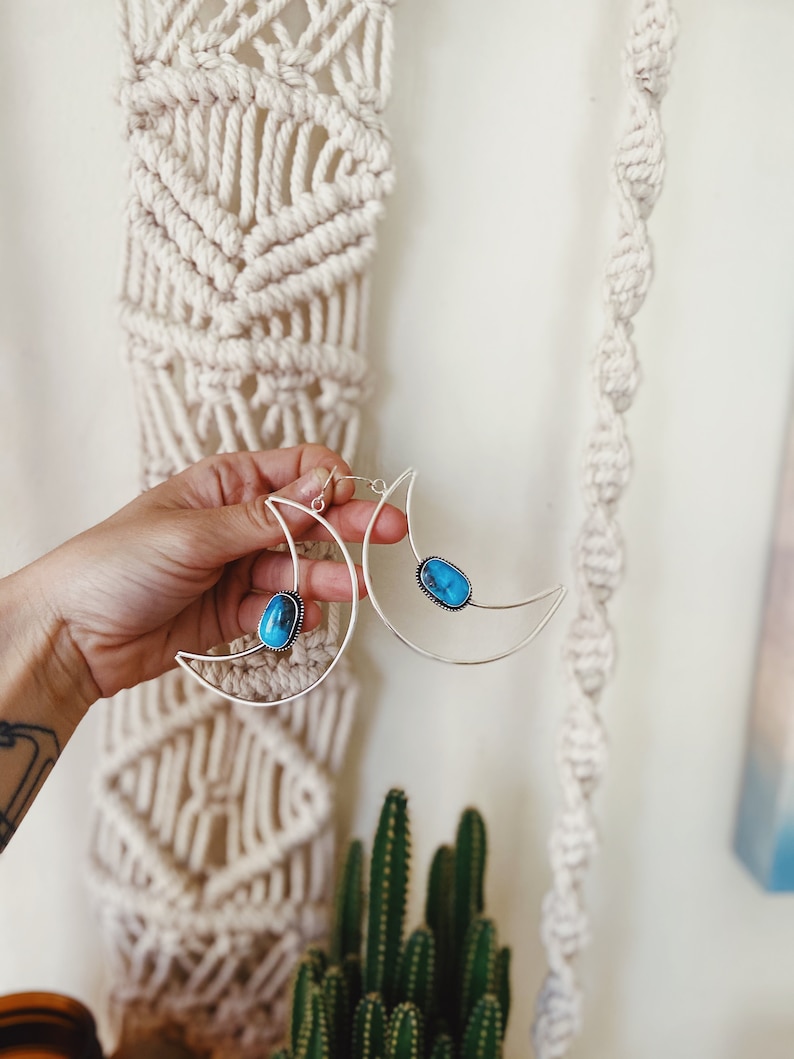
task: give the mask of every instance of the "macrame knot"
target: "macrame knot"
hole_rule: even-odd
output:
[[[608,516],[602,508],[597,508],[588,515],[578,542],[577,566],[579,571],[584,577],[587,588],[594,601],[602,605],[609,599],[619,584],[623,569],[623,543],[621,533],[616,521]]]
[[[635,347],[626,333],[631,324],[616,328],[614,332],[604,337],[598,347],[595,363],[596,382],[601,393],[610,400],[616,413],[624,413],[632,403],[641,377]]]
[[[543,903],[544,918],[542,928],[544,939],[557,949],[559,955],[565,958],[585,947],[589,939],[589,931],[587,919],[576,893],[572,888],[567,890],[554,890],[547,894]]]
[[[367,9],[368,15],[381,23],[385,18],[389,9],[394,6],[396,0],[358,0],[358,3]]]
[[[650,96],[656,104],[666,92],[672,64],[673,52],[677,29],[676,20],[667,3],[662,0],[657,2],[647,3],[630,36],[624,57],[629,86],[633,83]]]
[[[316,88],[316,83],[313,77],[304,69],[305,65],[311,62],[312,57],[311,53],[303,49],[292,48],[288,49],[272,45],[261,49],[263,68],[263,73],[280,81],[291,88]]]
[[[643,223],[638,219],[632,228],[622,233],[607,264],[605,278],[608,298],[616,318],[623,321],[630,319],[639,309],[643,302],[651,280],[652,261],[651,249]]]
[[[340,88],[340,96],[350,114],[366,128],[379,128],[381,124],[380,113],[383,106],[383,99],[381,93],[374,85],[360,85],[353,82],[348,82]]]
[[[581,1022],[581,1002],[579,992],[571,981],[564,977],[556,970],[551,970],[547,976],[538,997],[538,1012],[533,1029],[534,1045],[538,1059],[559,1059],[566,1054],[570,1040],[579,1033]]]
[[[579,614],[572,623],[569,642],[563,651],[571,672],[582,692],[594,701],[599,697],[614,666],[614,638],[604,616],[599,611],[595,610],[587,616]]]
[[[566,776],[576,781],[582,795],[587,796],[594,789],[603,773],[607,757],[606,733],[603,725],[597,715],[589,698],[585,695],[583,700],[563,722],[559,737],[558,750],[560,757],[565,760]],[[581,801],[574,800],[567,808],[576,814],[585,813],[587,819],[586,828],[593,826],[588,810]]]
[[[582,871],[589,861],[598,844],[597,834],[591,816],[582,805],[562,811],[559,818],[559,826],[554,832],[549,842],[550,859],[556,870],[564,868],[572,872]]]
[[[205,406],[220,406],[229,403],[229,389],[242,380],[233,378],[237,373],[219,369],[203,369],[190,373],[191,386],[190,391],[190,398]]]
[[[593,430],[591,444],[586,451],[583,468],[584,486],[593,504],[608,508],[616,503],[629,481],[631,473],[631,452],[622,422],[617,417],[613,419],[597,423]]]
[[[366,379],[359,383],[344,383],[335,379],[327,378],[320,380],[320,393],[316,400],[316,404],[319,410],[335,414],[340,420],[344,420],[356,411],[364,396],[371,388]]]
[[[663,156],[663,143],[658,112],[651,111],[638,117],[637,123],[623,139],[616,157],[616,179],[624,186],[626,194],[634,200],[638,214],[644,220],[648,217],[660,193],[664,173]]]

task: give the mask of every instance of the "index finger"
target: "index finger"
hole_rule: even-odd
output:
[[[261,496],[282,490],[317,467],[336,472],[326,494],[329,503],[343,503],[353,495],[353,482],[337,480],[352,473],[348,464],[336,453],[323,445],[303,444],[289,448],[221,454],[205,458],[151,491],[152,499],[166,507],[210,508],[230,506],[249,502]]]

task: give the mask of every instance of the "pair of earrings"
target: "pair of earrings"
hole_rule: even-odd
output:
[[[324,487],[308,507],[294,500],[273,495],[263,501],[282,527],[294,569],[292,586],[273,595],[264,610],[258,626],[258,642],[243,651],[223,655],[178,652],[176,662],[201,684],[232,702],[261,706],[275,706],[295,700],[311,691],[327,678],[344,652],[353,634],[357,618],[359,598],[355,565],[340,534],[323,515],[326,508],[325,492],[334,477],[333,470]],[[529,644],[549,622],[564,598],[567,590],[560,584],[513,603],[487,604],[473,599],[471,580],[457,566],[440,556],[434,555],[423,558],[416,546],[411,519],[412,495],[417,472],[409,468],[389,486],[381,479],[370,479],[355,475],[342,478],[364,482],[379,497],[362,540],[361,565],[370,601],[384,624],[407,646],[428,658],[456,665],[484,664],[507,657]],[[350,577],[352,594],[347,629],[330,664],[310,685],[299,691],[274,700],[260,701],[243,698],[227,692],[210,681],[193,667],[192,662],[223,663],[244,659],[262,651],[285,652],[294,644],[301,631],[304,615],[304,604],[299,591],[299,558],[294,540],[279,506],[295,509],[312,516],[328,533],[340,549]],[[552,601],[541,618],[522,639],[503,650],[482,657],[458,658],[438,654],[421,646],[395,627],[384,612],[373,583],[369,559],[372,533],[383,508],[407,479],[408,484],[405,505],[409,544],[417,562],[416,579],[419,589],[435,604],[446,611],[457,612],[469,607],[492,611],[515,610],[546,599]]]

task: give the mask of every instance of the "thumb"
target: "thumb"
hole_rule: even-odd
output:
[[[283,529],[270,506],[266,505],[267,496],[261,496],[244,503],[209,509],[191,513],[194,520],[192,546],[200,550],[200,560],[208,566],[218,566],[252,553],[284,543],[285,538]],[[330,469],[319,466],[268,497],[293,500],[310,509],[314,498],[323,497],[328,505],[353,491],[345,488],[349,483],[330,482]],[[294,537],[298,538],[316,525],[316,519],[308,512],[299,511],[288,505],[279,505],[279,512]]]

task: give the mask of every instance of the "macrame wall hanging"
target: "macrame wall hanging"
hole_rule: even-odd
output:
[[[368,281],[376,223],[394,178],[381,115],[390,88],[391,0],[122,0],[123,102],[131,160],[122,317],[141,424],[143,485],[152,485],[209,452],[323,441],[352,460],[368,370],[364,350]],[[355,684],[343,664],[316,693],[269,712],[232,706],[176,673],[119,697],[104,717],[91,876],[113,965],[112,998],[127,1040],[167,1027],[191,1045],[227,1057],[260,1055],[281,1032],[288,977],[297,951],[325,929],[332,856],[331,789],[345,750],[355,697]],[[651,282],[651,258],[646,223],[661,188],[664,152],[658,113],[673,55],[674,19],[666,0],[639,0],[624,61],[632,108],[614,165],[621,224],[606,272],[604,330],[595,363],[596,420],[587,442],[584,477],[586,518],[576,549],[577,613],[567,637],[566,670],[571,700],[557,749],[564,801],[550,843],[554,884],[544,904],[542,930],[550,970],[537,1004],[533,1043],[540,1059],[566,1056],[582,1019],[576,963],[588,935],[581,888],[597,842],[592,801],[604,770],[605,742],[599,704],[613,665],[614,639],[606,605],[622,579],[622,543],[615,512],[631,470],[624,420],[638,379],[631,325]],[[294,690],[293,678],[275,655],[231,674],[232,690],[245,695]],[[336,628],[333,612],[326,628],[309,635],[294,652],[303,685],[330,659]]]
[[[581,1025],[582,1001],[576,965],[590,932],[583,893],[587,870],[598,844],[593,799],[605,771],[606,739],[600,704],[615,661],[615,634],[609,618],[608,603],[621,582],[624,567],[622,536],[617,520],[618,504],[631,476],[631,456],[624,417],[632,403],[640,372],[633,337],[633,319],[645,300],[652,276],[652,252],[646,224],[661,191],[664,168],[664,142],[660,120],[660,105],[667,88],[676,33],[676,19],[668,0],[639,0],[624,54],[624,78],[629,94],[629,115],[614,158],[613,179],[618,208],[618,230],[607,261],[603,294],[604,324],[594,363],[595,420],[586,438],[582,482],[585,517],[574,551],[577,610],[565,640],[564,661],[569,703],[558,740],[557,761],[563,800],[549,843],[553,882],[543,904],[541,934],[550,967],[537,1001],[533,1037],[537,1059],[557,1059],[568,1054]]]
[[[389,90],[392,26],[389,0],[122,0],[122,104],[130,153],[122,311],[141,431],[143,484],[149,486],[209,453],[322,441],[352,460],[367,377],[365,338],[370,265],[383,198],[392,186],[391,157],[381,115]],[[319,690],[280,710],[236,708],[176,673],[120,696],[104,714],[91,875],[113,971],[112,999],[126,1042],[167,1027],[190,1045],[225,1058],[263,1054],[282,1030],[286,989],[295,957],[309,940],[324,933],[333,863],[332,784],[345,752],[356,690],[348,669],[341,665]],[[310,684],[313,667],[326,668],[338,625],[332,610],[327,626],[301,638],[288,669],[272,654],[230,676],[237,693],[258,695]]]

